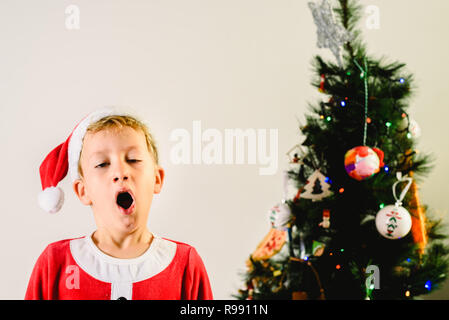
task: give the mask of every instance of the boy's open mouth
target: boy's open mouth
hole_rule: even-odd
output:
[[[129,192],[125,191],[124,192],[120,192],[117,196],[117,200],[116,201],[117,205],[125,209],[125,210],[129,208],[130,208],[134,201],[133,197],[132,196]]]

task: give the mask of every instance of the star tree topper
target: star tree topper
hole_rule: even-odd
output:
[[[309,2],[308,5],[312,12],[315,24],[317,25],[317,44],[318,48],[329,48],[335,56],[340,67],[342,67],[340,47],[345,43],[352,39],[352,34],[341,25],[337,24],[334,19],[331,6],[327,0],[323,0],[320,6],[313,2]]]

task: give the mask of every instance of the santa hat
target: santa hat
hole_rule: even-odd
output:
[[[46,157],[40,166],[39,170],[42,184],[42,190],[38,196],[38,203],[41,208],[50,213],[55,213],[60,210],[64,202],[64,191],[57,185],[69,172],[72,182],[79,178],[78,165],[80,155],[85,134],[89,125],[105,117],[113,115],[128,115],[138,119],[135,114],[132,114],[116,107],[108,107],[93,112],[82,119],[74,129],[66,140],[51,151]]]

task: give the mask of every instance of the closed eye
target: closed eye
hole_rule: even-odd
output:
[[[95,167],[96,168],[101,168],[105,167],[108,163],[102,163],[100,164]]]
[[[106,167],[109,163],[105,162],[103,163],[102,163],[96,166],[95,168],[102,168]],[[143,160],[132,159],[130,159],[126,161],[133,163],[141,162]]]

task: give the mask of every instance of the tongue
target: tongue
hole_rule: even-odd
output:
[[[120,193],[117,198],[117,204],[125,209],[127,209],[132,205],[133,201],[133,200],[130,194],[126,192],[124,193]]]

